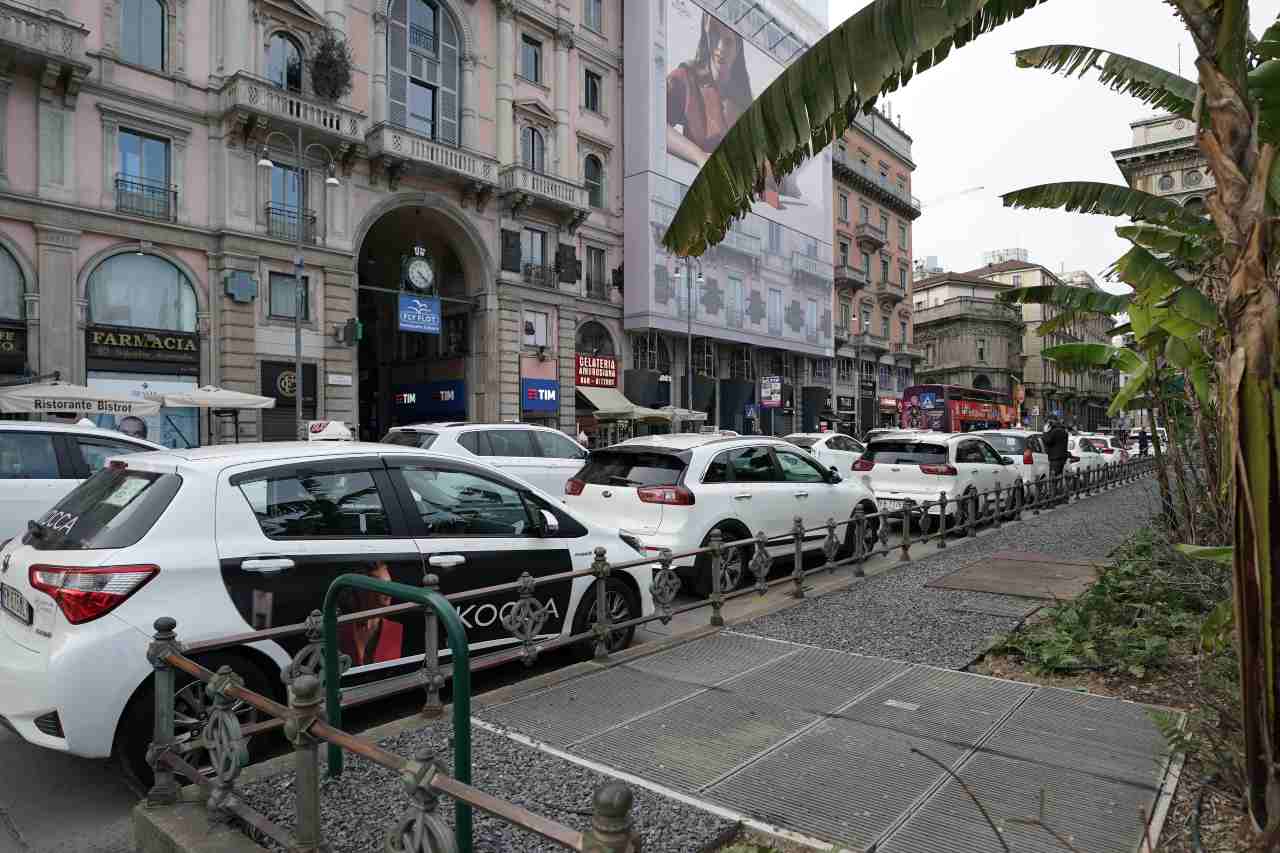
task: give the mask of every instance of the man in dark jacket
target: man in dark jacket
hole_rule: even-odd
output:
[[[1145,427],[1139,432],[1138,439],[1138,444],[1140,456],[1144,457],[1148,456],[1149,437]]]
[[[1059,421],[1051,420],[1044,434],[1043,442],[1050,465],[1051,486],[1056,490],[1060,487],[1059,478],[1062,474],[1068,457],[1068,432]]]

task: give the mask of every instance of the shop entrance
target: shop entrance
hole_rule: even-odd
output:
[[[471,409],[475,391],[469,386],[468,361],[474,350],[473,315],[464,263],[448,235],[458,227],[435,210],[406,205],[387,212],[375,222],[362,243],[358,259],[357,315],[362,329],[357,351],[359,378],[359,429],[362,440],[379,440],[391,427],[415,423],[466,420],[477,416]]]

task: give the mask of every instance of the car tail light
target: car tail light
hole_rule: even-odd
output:
[[[1032,452],[1029,448],[1024,450],[1024,453],[1022,459],[1022,464],[1030,466],[1034,464],[1034,457]]]
[[[683,486],[649,486],[637,489],[637,495],[641,502],[659,504],[685,506],[692,505],[696,502],[693,493]]]
[[[926,474],[942,476],[958,476],[958,470],[953,466],[949,464],[921,464],[919,467],[922,473]]]
[[[123,460],[115,459],[108,462],[109,469],[114,470],[124,470],[128,468],[127,462]]]
[[[565,489],[565,495],[580,495],[585,487],[585,482],[575,478],[571,478],[566,482]]]
[[[135,565],[88,568],[36,565],[29,568],[29,581],[32,588],[48,594],[56,602],[70,624],[80,624],[100,618],[121,604],[159,572],[159,567],[152,565]]]
[[[1080,461],[1080,457],[1076,455],[1072,454],[1068,456],[1068,462],[1076,463]]]
[[[1102,450],[1103,453],[1109,455],[1115,453],[1114,448],[1104,447]]]
[[[857,459],[852,467],[852,471],[861,471],[863,472],[873,470],[875,463],[865,459]]]

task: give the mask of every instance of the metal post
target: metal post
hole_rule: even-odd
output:
[[[724,623],[722,615],[723,596],[722,585],[722,535],[719,529],[711,531],[709,544],[711,559],[711,609],[710,624],[715,627],[723,627]]]
[[[969,503],[969,509],[966,514],[967,518],[967,528],[966,535],[971,538],[976,535],[976,525],[978,510],[978,499],[976,494],[969,496],[962,496],[960,500]]]
[[[182,652],[176,637],[176,620],[170,617],[159,617],[154,623],[155,634],[146,654],[154,670],[154,716],[153,739],[147,755],[147,761],[153,768],[154,782],[147,794],[147,803],[152,806],[177,803],[179,791],[174,772],[162,759],[163,754],[172,749],[175,743],[175,672],[165,659],[169,653]]]
[[[804,527],[802,517],[796,516],[793,520],[793,570],[792,574],[794,598],[801,599],[805,597],[803,586],[804,582],[803,551]]]
[[[294,844],[290,847],[290,853],[316,853],[321,850],[320,803],[320,777],[318,740],[309,734],[310,726],[322,716],[323,698],[319,678],[305,673],[296,678],[290,690],[289,701],[294,716],[285,723],[285,734],[293,745],[296,778],[294,782],[295,808]]]
[[[855,510],[854,517],[854,547],[855,577],[861,577],[865,576],[864,564],[867,558],[866,551],[867,520],[863,509],[860,507]]]
[[[904,502],[902,513],[902,542],[901,547],[902,561],[906,562],[910,561],[911,527],[911,521],[915,505],[914,500],[907,498]]]
[[[303,424],[303,398],[305,387],[303,370],[302,343],[302,313],[305,295],[302,277],[303,261],[302,248],[303,244],[302,235],[304,184],[302,123],[297,126],[297,178],[298,182],[295,213],[296,256],[295,261],[295,307],[294,327],[295,373],[296,382],[295,391],[295,429],[298,441],[307,439]]]
[[[424,657],[422,665],[423,682],[426,696],[421,713],[425,718],[439,718],[443,712],[441,689],[445,680],[441,672],[439,660],[439,619],[434,609],[429,607],[425,608],[424,646]],[[424,575],[423,585],[426,590],[435,593],[440,592],[440,578],[431,572]]]
[[[999,529],[1002,525],[1003,505],[1003,493],[1002,488],[998,482],[994,490],[993,501],[993,514],[992,521],[995,529]]]
[[[947,495],[945,491],[940,491],[940,497],[938,506],[939,510],[939,520],[940,528],[937,549],[947,549],[946,537],[947,533]]]
[[[608,782],[597,788],[594,794],[590,828],[583,834],[582,853],[640,853],[640,840],[633,831],[630,813],[633,802],[633,795],[628,787],[619,782]]]
[[[687,341],[686,376],[686,405],[688,412],[692,413],[693,372],[692,357],[692,326],[693,314],[692,291],[692,259],[686,255],[686,273],[687,295],[686,307],[687,315]]]
[[[596,578],[596,618],[593,628],[596,640],[594,654],[594,660],[603,661],[608,659],[608,637],[611,632],[611,615],[608,611],[607,594],[607,583],[611,570],[606,558],[606,549],[598,545],[594,550],[594,557],[592,571]]]

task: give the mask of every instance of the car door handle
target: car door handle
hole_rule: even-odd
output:
[[[742,494],[737,494],[733,496],[735,500],[743,501],[744,500],[750,500],[753,495],[744,493]]]
[[[465,564],[466,558],[461,555],[437,555],[428,557],[428,564],[434,567],[448,569],[452,568]]]
[[[796,499],[806,498],[809,496],[809,492],[796,492],[795,495]]]
[[[294,560],[287,558],[253,558],[242,560],[240,567],[243,571],[264,574],[274,574],[295,567]]]

